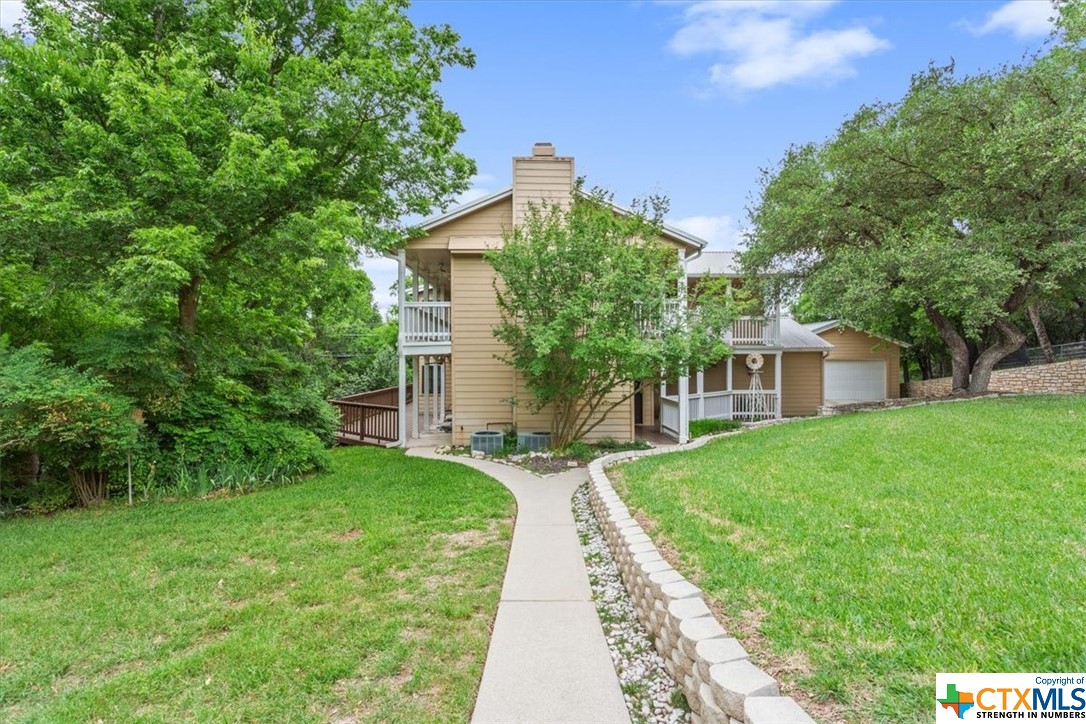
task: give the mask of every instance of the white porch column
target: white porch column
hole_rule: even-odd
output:
[[[420,367],[420,357],[416,356],[412,358],[413,396],[413,410],[411,418],[411,423],[412,437],[417,439],[420,435],[419,416],[419,405],[421,404],[422,392],[420,385],[421,378]]]
[[[423,413],[423,432],[427,434],[430,430],[430,397],[431,393],[430,374],[430,357],[423,357],[420,365],[422,372],[421,380],[423,392],[423,397],[419,400]]]
[[[443,423],[446,417],[446,390],[447,376],[446,374],[448,362],[448,357],[442,359],[440,370],[440,421]]]
[[[679,418],[679,444],[686,444],[689,440],[690,404],[688,369],[679,377],[678,384]],[[687,329],[687,300],[688,282],[685,252],[681,248],[678,252],[678,259],[681,273],[678,285],[678,299],[684,333]]]
[[[689,400],[689,378],[686,374],[678,378],[679,424],[679,443],[684,444],[689,441],[689,423],[690,419]]]
[[[404,316],[406,264],[406,251],[402,248],[398,253],[398,318],[400,322],[398,337],[398,429],[397,433],[399,446],[407,446],[407,413],[406,390],[406,361],[404,353],[404,328],[403,324]]]
[[[701,419],[705,417],[704,384],[704,370],[698,370],[696,374],[696,387],[697,401],[696,410],[692,415],[691,419]]]
[[[776,352],[775,381],[776,405],[776,412],[775,417],[779,420],[782,416],[782,409],[781,405],[782,397],[782,352]]]
[[[726,367],[726,387],[729,393],[733,392],[733,368],[734,354],[728,357]],[[734,412],[735,400],[734,395],[729,395],[727,411],[728,419],[734,419]]]

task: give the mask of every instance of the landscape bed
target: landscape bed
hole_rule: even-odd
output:
[[[334,450],[332,471],[295,485],[237,497],[65,512],[51,518],[26,518],[0,523],[0,621],[0,720],[227,720],[266,721],[467,720],[474,702],[508,553],[515,504],[507,491],[487,476],[466,468],[406,457],[399,451],[357,447]]]
[[[687,453],[654,457],[611,468],[609,476],[676,566],[704,590],[726,628],[746,646],[755,662],[776,676],[815,718],[857,721],[931,721],[936,672],[1076,671],[1086,665],[1086,398],[1062,396],[990,399],[844,416],[747,431]]]

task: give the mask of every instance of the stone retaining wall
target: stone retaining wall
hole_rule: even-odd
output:
[[[640,621],[652,637],[669,673],[683,689],[692,711],[694,724],[801,724],[814,722],[791,697],[780,696],[779,687],[774,678],[750,662],[747,652],[737,640],[729,635],[711,613],[704,600],[703,592],[669,565],[614,490],[605,472],[608,465],[645,456],[700,447],[713,438],[704,437],[680,447],[618,453],[598,459],[589,465],[590,502],[614,556]]]
[[[992,373],[989,389],[1002,392],[1027,393],[1086,393],[1086,360],[1077,359],[1058,363],[997,370]],[[940,397],[950,395],[952,378],[945,377],[908,383],[904,385],[906,396],[916,398]]]

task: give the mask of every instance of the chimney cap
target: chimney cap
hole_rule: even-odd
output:
[[[533,145],[532,152],[532,157],[555,157],[555,149],[553,144],[549,142],[538,142]]]

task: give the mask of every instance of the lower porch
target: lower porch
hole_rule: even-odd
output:
[[[672,440],[685,441],[689,436],[689,422],[702,419],[720,419],[754,422],[782,417],[782,352],[762,352],[736,350],[735,355],[708,370],[698,371],[694,376],[681,378],[652,390],[652,403],[647,405],[642,401],[642,428],[655,429]],[[645,407],[653,408],[648,416],[649,424],[645,424]]]

